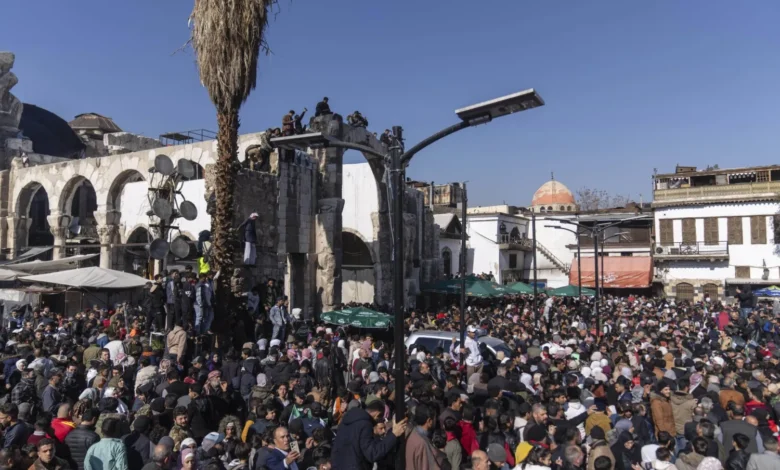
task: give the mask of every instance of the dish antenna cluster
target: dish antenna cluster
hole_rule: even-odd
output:
[[[178,226],[172,225],[175,220],[181,218],[191,221],[197,218],[198,210],[194,203],[185,199],[181,191],[184,182],[196,176],[196,166],[191,160],[180,159],[175,166],[168,156],[161,154],[155,157],[154,166],[149,169],[150,177],[148,197],[151,210],[147,213],[148,217],[154,215],[159,219],[159,223],[150,225],[158,229],[159,238],[154,239],[150,244],[148,249],[151,257],[158,260],[164,260],[169,252],[180,259],[186,257],[190,251],[190,245],[180,236],[175,238],[171,243],[167,242],[169,230],[173,229],[181,233]]]

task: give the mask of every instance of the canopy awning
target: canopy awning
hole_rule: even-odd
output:
[[[26,275],[25,273],[21,273],[13,270],[5,269],[0,268],[0,281],[14,281],[20,277]]]
[[[119,271],[97,267],[88,267],[40,275],[22,277],[21,280],[26,282],[52,284],[71,287],[101,289],[128,289],[142,287],[149,281],[146,279],[136,275]]]
[[[46,252],[52,250],[52,247],[33,247],[22,253],[18,255],[13,259],[8,261],[1,262],[0,265],[9,265],[16,264],[27,259],[29,259]]]
[[[652,259],[647,256],[615,257],[607,256],[599,259],[599,280],[603,288],[650,288],[652,279]],[[588,287],[595,287],[594,264],[594,257],[583,257],[581,261],[582,269],[582,285]],[[571,264],[569,279],[570,284],[577,285],[578,279],[578,269],[576,257]]]
[[[763,279],[741,278],[725,278],[725,283],[729,285],[766,285],[764,286],[780,285],[780,279],[774,278]]]
[[[84,255],[78,255],[55,260],[45,261],[36,260],[30,262],[8,265],[4,265],[4,268],[24,272],[29,274],[40,273],[45,273],[65,270],[71,268],[76,267],[77,263],[99,256],[99,254],[86,254]]]

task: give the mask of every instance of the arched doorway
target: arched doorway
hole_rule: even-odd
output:
[[[65,186],[60,196],[60,212],[71,217],[67,233],[67,247],[65,251],[65,256],[95,254],[99,255],[80,263],[80,267],[99,266],[100,242],[97,230],[97,224],[94,214],[97,209],[97,195],[94,187],[89,180],[80,176],[71,179]]]
[[[444,276],[449,279],[452,275],[452,254],[450,249],[445,247],[442,251],[442,260]]]
[[[375,285],[374,263],[370,248],[361,237],[351,232],[345,231],[342,235],[342,302],[347,303],[353,302],[362,303],[374,303]]]
[[[54,243],[54,237],[50,230],[48,219],[50,214],[49,201],[49,195],[43,186],[35,181],[26,185],[22,190],[19,196],[18,204],[16,210],[19,215],[27,216],[31,221],[27,235],[26,246],[30,247],[41,246],[52,246]],[[37,257],[37,259],[48,260],[53,256],[51,250]]]
[[[704,298],[709,297],[712,302],[716,302],[719,300],[718,289],[718,285],[711,283],[702,285]]]
[[[515,227],[511,230],[510,235],[510,243],[515,243],[519,241],[521,237],[518,227]]]
[[[676,292],[675,296],[677,301],[694,301],[694,288],[692,284],[683,282],[677,284],[675,288]]]
[[[126,246],[122,248],[124,254],[121,258],[123,261],[123,271],[135,274],[142,277],[149,278],[149,274],[153,272],[153,262],[146,247],[154,239],[145,227],[137,227],[126,240],[126,244],[132,246]]]
[[[125,187],[127,184],[141,181],[146,181],[144,177],[138,170],[125,170],[118,175],[114,180],[111,185],[108,192],[108,199],[106,203],[107,210],[111,211],[112,210],[121,211],[121,207],[122,197],[125,191]]]

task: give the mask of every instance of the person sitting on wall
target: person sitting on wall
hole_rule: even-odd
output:
[[[333,114],[329,106],[328,101],[329,101],[328,97],[324,97],[323,100],[317,103],[315,111],[315,117],[329,115]]]

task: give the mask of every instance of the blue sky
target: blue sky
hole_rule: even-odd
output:
[[[258,86],[241,112],[242,133],[278,126],[286,110],[310,108],[325,94],[336,112],[346,115],[359,108],[370,121],[370,128],[379,132],[393,125],[403,125],[409,145],[456,121],[453,109],[526,88],[535,87],[547,102],[545,107],[507,117],[445,139],[415,157],[408,176],[425,181],[469,181],[470,204],[528,204],[535,189],[550,178],[551,172],[573,190],[585,186],[650,200],[652,171],[671,172],[675,164],[730,167],[776,163],[780,137],[777,114],[780,109],[779,1],[613,1],[565,2],[509,0],[395,0],[389,3],[366,0],[282,0],[267,37],[274,54],[261,59]],[[163,132],[203,128],[216,130],[214,110],[199,81],[192,51],[175,52],[188,38],[187,19],[193,1],[7,0],[3,2],[0,48],[17,53],[15,72],[21,81],[13,91],[21,100],[50,109],[68,120],[80,112],[96,112],[110,116],[125,130],[156,136]],[[359,161],[360,155],[346,154],[347,162]]]

